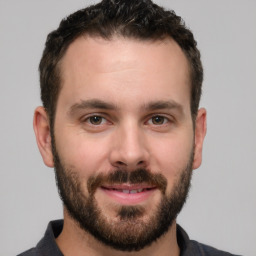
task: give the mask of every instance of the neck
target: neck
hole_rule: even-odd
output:
[[[164,256],[179,256],[179,249],[177,241],[176,230],[176,221],[172,224],[167,233],[162,236],[155,242],[143,249],[139,251],[133,252],[123,252],[112,248],[103,244],[97,240],[90,234],[81,229],[77,223],[70,217],[68,213],[64,209],[64,224],[63,229],[61,233],[56,239],[57,244],[62,253],[66,256],[80,256],[84,255],[101,256],[109,255],[116,256],[145,256],[143,255],[151,256],[155,256],[159,255]]]

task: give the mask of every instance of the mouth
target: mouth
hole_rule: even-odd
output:
[[[113,200],[118,203],[124,205],[135,205],[143,202],[149,199],[153,193],[158,189],[154,186],[137,184],[138,185],[126,184],[121,184],[123,185],[119,185],[101,186],[100,188],[102,192],[112,200]]]

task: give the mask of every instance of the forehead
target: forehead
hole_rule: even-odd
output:
[[[67,100],[78,101],[85,98],[106,98],[106,96],[117,104],[129,98],[136,98],[142,101],[155,100],[154,98],[171,97],[174,101],[189,101],[190,97],[190,79],[188,62],[184,54],[181,49],[175,41],[171,39],[167,39],[159,41],[144,41],[117,37],[110,40],[100,38],[84,37],[80,37],[73,42],[68,48],[60,64],[61,76],[61,91],[59,97],[63,97]]]

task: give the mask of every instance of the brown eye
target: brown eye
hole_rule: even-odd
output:
[[[167,122],[167,119],[165,117],[161,116],[155,116],[151,118],[152,122],[152,124],[157,125],[161,125]]]
[[[89,120],[90,124],[94,125],[98,125],[102,124],[105,120],[103,117],[99,116],[91,116],[90,118],[89,116],[88,122]]]

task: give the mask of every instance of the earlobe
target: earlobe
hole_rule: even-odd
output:
[[[44,162],[48,167],[54,167],[54,164],[52,152],[51,141],[50,128],[48,116],[44,108],[42,107],[37,107],[34,113],[33,127],[34,129],[35,134],[38,147]]]
[[[206,121],[206,110],[203,108],[202,108],[198,110],[198,112],[197,117],[195,123],[195,142],[194,140],[195,145],[194,150],[194,154],[193,169],[196,169],[200,167],[202,160],[202,154],[203,144],[206,133],[207,128]]]

